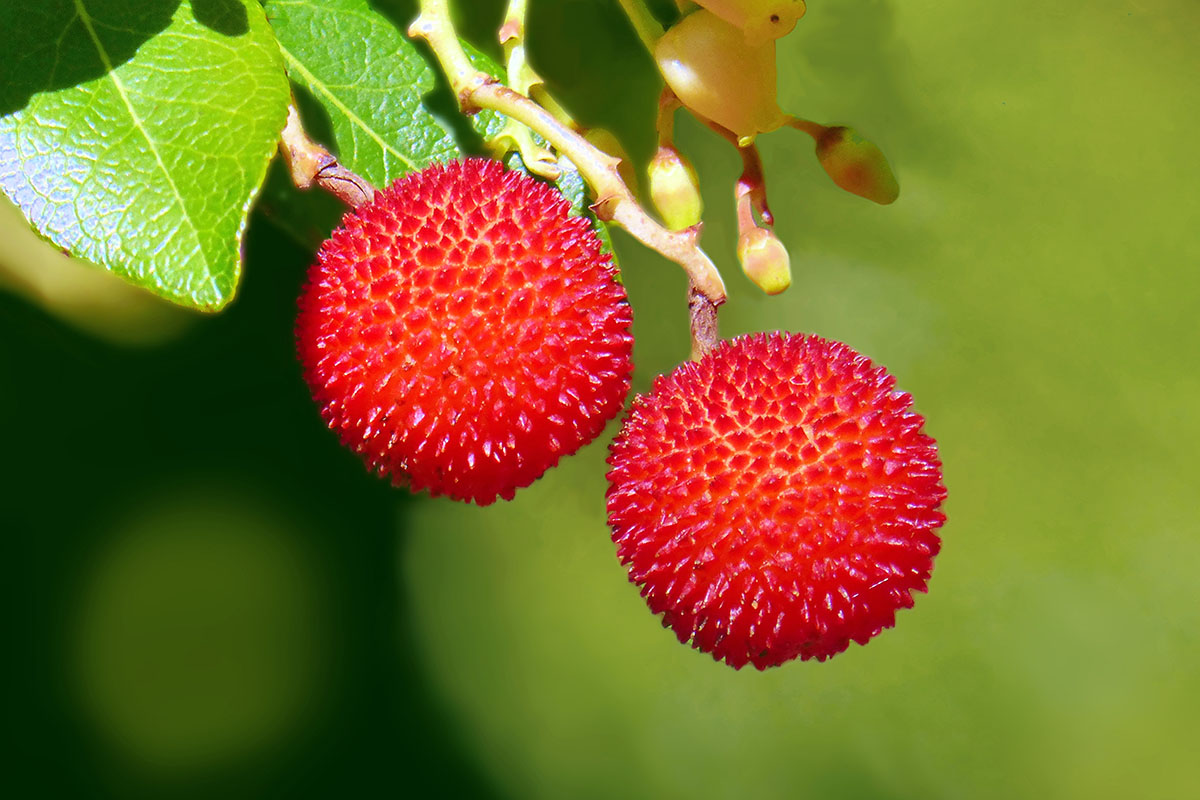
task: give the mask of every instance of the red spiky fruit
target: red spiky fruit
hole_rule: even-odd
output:
[[[637,398],[612,448],[607,501],[609,520],[619,556],[650,607],[681,640],[738,669],[750,662],[761,670],[795,658],[823,660],[846,649],[851,640],[862,644],[893,623],[896,610],[912,606],[912,591],[925,591],[940,540],[935,532],[946,519],[938,509],[945,496],[935,441],[922,432],[923,418],[911,410],[911,396],[894,389],[894,378],[846,345],[813,336],[773,334],[740,337],[656,380],[651,393]]]
[[[488,159],[467,159],[430,167],[401,179],[349,214],[320,250],[300,302],[296,339],[305,377],[329,427],[374,470],[411,489],[487,505],[499,497],[508,498],[595,437],[623,406],[631,375],[631,315],[625,292],[587,219],[569,215],[569,204],[559,191]]]

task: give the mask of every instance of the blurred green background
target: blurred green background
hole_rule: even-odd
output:
[[[778,49],[781,105],[800,116],[853,125],[887,152],[903,186],[900,201],[884,209],[838,191],[818,169],[808,137],[785,130],[760,139],[780,235],[792,252],[795,286],[778,299],[761,296],[734,265],[731,185],[740,167],[735,152],[681,116],[679,141],[699,167],[707,205],[704,243],[731,287],[722,331],[804,330],[843,340],[890,368],[926,417],[944,458],[949,520],[929,593],[876,640],[824,662],[736,672],[678,644],[648,612],[616,561],[603,519],[605,437],[508,503],[483,510],[405,495],[370,477],[323,427],[300,379],[290,339],[295,297],[311,255],[260,216],[253,220],[241,295],[225,314],[205,319],[100,288],[71,294],[72,273],[15,271],[33,259],[6,226],[0,314],[0,449],[15,676],[6,683],[16,741],[11,796],[152,797],[464,796],[486,798],[1091,798],[1200,796],[1193,755],[1200,740],[1200,512],[1197,508],[1200,364],[1200,159],[1197,154],[1200,5],[1193,0],[1109,0],[1092,3],[811,0],[808,15]],[[657,78],[612,0],[533,0],[531,32],[535,60],[580,119],[618,131],[637,161],[649,158]],[[637,391],[687,355],[680,272],[620,235],[616,241],[636,315]],[[468,31],[486,40],[503,3],[460,2]]]

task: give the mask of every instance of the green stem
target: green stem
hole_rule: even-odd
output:
[[[525,58],[525,30],[526,0],[510,0],[505,18],[499,30],[498,37],[505,54],[508,85],[516,91],[528,95],[530,88],[541,80],[528,65]]]
[[[808,134],[815,140],[819,140],[828,127],[805,119],[794,116],[788,115],[785,120],[785,124]]]
[[[506,71],[508,84],[514,91],[530,97],[533,87],[543,84],[542,79],[529,65],[526,59],[525,34],[526,0],[510,0],[505,18],[498,32],[498,37],[506,56]],[[519,151],[527,169],[542,177],[555,181],[561,176],[561,170],[553,154],[535,142],[530,129],[509,118],[491,144],[502,155],[509,150],[506,140],[513,143]]]
[[[656,120],[659,147],[669,147],[674,148],[674,118],[676,110],[682,106],[681,102],[670,87],[664,87],[660,95]]]
[[[516,35],[523,39],[524,33],[524,23],[527,13],[527,0],[510,0],[502,27],[501,41],[505,41],[505,35],[503,32],[508,30],[510,26],[514,27],[518,30]]]
[[[563,123],[577,130],[581,127],[546,89],[542,78],[532,68],[526,59],[525,46],[525,21],[527,14],[527,0],[510,0],[504,22],[501,27],[499,37],[508,61],[509,85],[526,95],[545,108]],[[514,85],[513,71],[522,73],[526,82],[520,86]]]
[[[747,197],[752,208],[757,211],[765,225],[773,227],[774,219],[768,205],[764,172],[760,154],[756,146],[752,144],[743,148],[738,148],[743,161],[743,172],[735,186],[735,199],[740,201],[743,196]]]
[[[634,28],[635,32],[648,52],[653,55],[658,40],[663,34],[662,27],[642,0],[619,0],[621,6]]]

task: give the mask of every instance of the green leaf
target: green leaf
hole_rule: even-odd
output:
[[[0,188],[19,206],[40,234],[74,256],[93,262],[179,304],[210,311],[221,309],[233,296],[239,279],[241,242],[250,206],[262,182],[285,118],[288,94],[281,63],[261,7],[252,0],[202,0],[137,4],[105,0],[6,0],[8,20],[0,19],[6,38],[22,45],[4,56],[6,73],[0,79]]]
[[[434,74],[416,46],[389,20],[363,0],[272,0],[266,3],[267,16],[275,31],[290,79],[309,91],[328,113],[336,142],[330,142],[343,165],[382,188],[408,172],[463,155],[452,137],[423,104],[423,97],[434,90]]]
[[[426,99],[437,91],[436,75],[420,49],[391,21],[364,0],[271,0],[266,5],[268,19],[275,30],[290,78],[314,97],[328,115],[334,141],[328,142],[344,165],[381,188],[412,171],[466,155],[446,125],[430,112]],[[590,213],[586,186],[573,166],[564,161],[564,175],[558,184],[576,212],[590,216],[609,253],[612,247],[606,227]],[[505,117],[495,112],[484,111],[469,117],[471,125],[485,140],[502,129]],[[475,67],[503,82],[506,71],[487,55],[463,41],[464,48]],[[293,212],[308,217],[299,203],[289,203],[281,192],[273,200],[274,218],[295,235],[307,240],[308,234],[298,234],[283,221]],[[511,168],[526,171],[518,155],[510,155],[504,162]],[[316,121],[306,114],[306,124],[311,129]]]

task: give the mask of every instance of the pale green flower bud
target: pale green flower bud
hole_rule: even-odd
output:
[[[832,127],[825,130],[817,139],[816,152],[821,165],[837,185],[847,191],[881,204],[890,204],[898,198],[899,190],[898,183],[883,153],[871,142],[862,138],[852,129],[845,127]]]
[[[747,277],[768,295],[776,295],[786,290],[791,284],[790,258],[786,249],[780,240],[768,229],[756,227],[739,236],[737,248],[738,258]]]
[[[698,187],[697,175],[691,164],[674,147],[660,147],[648,166],[649,190],[652,201],[667,227],[676,232],[693,226],[701,222],[702,202]]]

